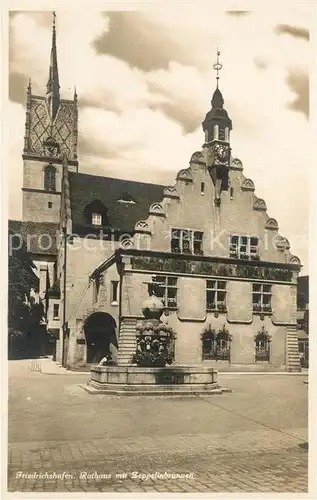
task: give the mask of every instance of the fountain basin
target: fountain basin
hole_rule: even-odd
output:
[[[126,365],[120,366],[95,366],[91,368],[91,378],[87,385],[82,387],[88,392],[93,393],[101,393],[123,395],[185,395],[208,394],[220,394],[227,390],[222,388],[218,382],[218,371],[211,367],[197,366],[182,366],[180,365],[160,367],[145,367]]]

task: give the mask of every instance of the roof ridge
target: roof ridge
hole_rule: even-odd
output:
[[[71,177],[82,176],[92,177],[106,180],[110,180],[126,182],[142,185],[156,186],[157,187],[164,188],[168,185],[164,184],[160,184],[147,182],[125,179],[115,177],[111,177],[94,174],[90,174],[82,172],[73,172],[69,171],[69,173]]]

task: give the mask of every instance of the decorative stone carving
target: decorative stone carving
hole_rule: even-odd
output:
[[[230,163],[230,168],[239,170],[243,170],[243,165],[240,159],[236,158],[233,158],[231,164]]]
[[[142,312],[144,316],[144,320],[137,323],[136,328],[136,339],[137,347],[136,351],[132,356],[131,362],[139,366],[150,367],[154,366],[163,367],[167,364],[172,364],[174,359],[175,341],[176,336],[174,330],[160,320],[164,307],[162,300],[156,297],[154,293],[142,304]]]
[[[291,264],[301,265],[301,261],[300,260],[297,256],[291,256],[290,261]]]
[[[191,182],[193,181],[193,177],[190,168],[186,169],[183,169],[179,171],[177,175],[176,180],[181,180],[187,182]]]
[[[134,230],[137,232],[150,232],[149,225],[146,220],[139,220],[135,225]]]
[[[197,151],[193,153],[190,160],[190,164],[195,163],[201,164],[201,163],[205,164],[205,160],[203,152]]]
[[[267,210],[266,204],[264,200],[260,198],[255,198],[253,205],[253,208],[254,210],[265,211]]]
[[[230,277],[265,280],[274,281],[291,282],[293,271],[286,268],[272,268],[265,265],[229,264],[218,262],[209,262],[186,259],[176,259],[172,256],[171,258],[149,257],[145,257],[131,256],[132,269],[143,269],[151,271],[160,271],[178,273],[191,275],[193,274],[200,275],[204,275],[209,277],[213,276]]]
[[[253,191],[255,190],[255,186],[252,180],[250,179],[245,179],[241,186],[241,189],[244,191]]]
[[[133,240],[130,238],[126,238],[121,241],[120,245],[122,249],[130,249],[135,247]]]
[[[279,229],[277,221],[273,218],[269,218],[265,225],[265,229],[273,230],[277,230]]]
[[[165,215],[164,209],[161,203],[157,202],[154,202],[150,207],[149,211],[150,215],[166,216]]]
[[[175,187],[176,186],[168,186],[164,188],[164,197],[170,198],[179,199],[179,196],[177,191]]]
[[[282,251],[286,250],[290,248],[290,244],[286,237],[285,238],[279,235],[278,234],[274,241],[275,245],[278,250]]]

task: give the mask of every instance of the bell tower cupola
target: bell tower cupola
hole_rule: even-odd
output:
[[[219,60],[220,52],[221,51],[217,50],[217,61],[213,66],[217,73],[216,79],[217,83],[211,102],[211,110],[207,113],[202,125],[203,130],[205,134],[205,142],[203,146],[205,153],[207,167],[215,186],[216,195],[215,196],[215,204],[220,207],[221,197],[221,192],[228,189],[228,175],[230,160],[230,133],[232,129],[232,122],[224,108],[224,100],[221,92],[219,88],[219,71],[223,68]]]

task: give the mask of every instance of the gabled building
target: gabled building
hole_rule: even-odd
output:
[[[26,139],[24,155],[24,218],[58,225],[59,229],[56,241],[55,274],[47,293],[47,317],[53,321],[54,315],[51,308],[59,306],[59,338],[57,342],[57,360],[73,370],[97,362],[109,352],[118,364],[128,364],[136,347],[135,334],[137,322],[142,318],[142,305],[152,287],[165,305],[163,320],[176,330],[175,362],[179,364],[211,364],[221,370],[300,371],[297,335],[297,280],[301,265],[299,259],[291,254],[288,240],[280,235],[277,221],[268,214],[265,201],[256,195],[254,182],[244,174],[243,163],[231,152],[230,135],[233,128],[218,83],[203,123],[204,141],[200,150],[193,153],[188,166],[177,173],[174,186],[163,186],[78,173],[77,153],[77,96],[71,101],[63,101],[59,95],[55,25],[47,97],[33,97],[28,87]]]

